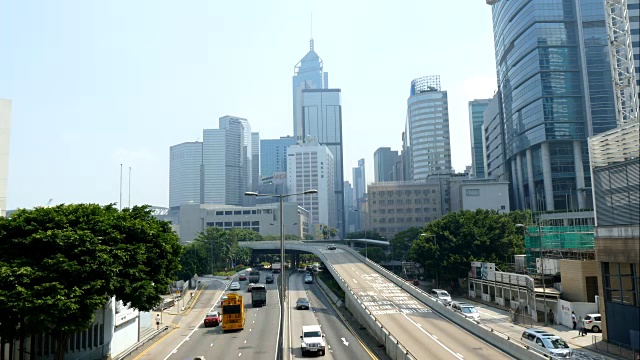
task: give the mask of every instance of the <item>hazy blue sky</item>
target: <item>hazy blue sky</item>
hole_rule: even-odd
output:
[[[121,162],[125,168],[123,202],[127,206],[128,166],[132,166],[131,203],[168,206],[169,146],[202,138],[202,128],[216,128],[220,116],[233,115],[247,118],[263,140],[292,134],[292,78],[294,65],[308,52],[311,11],[316,51],[324,61],[331,87],[342,88],[345,177],[351,181],[351,168],[365,157],[368,183],[373,180],[373,151],[385,145],[399,151],[411,79],[427,75],[440,75],[443,90],[448,90],[453,164],[460,172],[471,162],[468,117],[468,100],[491,97],[496,89],[495,68],[490,7],[482,0],[433,1],[423,0],[390,2],[384,1],[178,1],[0,0],[0,97],[13,100],[8,200],[8,208],[42,206],[52,197],[54,203],[93,202],[101,203],[118,202]]]

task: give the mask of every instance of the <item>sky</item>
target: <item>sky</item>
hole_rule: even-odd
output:
[[[308,52],[310,36],[329,76],[329,87],[342,89],[345,180],[350,180],[358,159],[365,158],[367,183],[373,182],[373,153],[379,146],[400,150],[411,80],[421,76],[440,75],[442,89],[448,92],[453,167],[459,172],[471,164],[468,101],[492,97],[497,88],[490,7],[482,0],[437,1],[409,0],[391,3],[354,0],[241,1],[87,0],[0,0],[0,98],[12,100],[11,133],[7,209],[26,208],[50,204],[89,202],[102,204],[119,203],[121,164],[123,171],[122,206],[139,205],[168,206],[169,182],[169,147],[183,142],[201,140],[204,128],[217,128],[220,116],[229,115],[247,118],[253,130],[264,140],[292,134],[292,77],[295,64]]]

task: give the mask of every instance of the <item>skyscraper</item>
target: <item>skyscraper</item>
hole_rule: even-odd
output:
[[[490,101],[483,114],[483,126],[482,130],[483,148],[483,157],[485,177],[500,180],[508,180],[507,171],[505,168],[503,120],[502,116],[501,95],[499,90]]]
[[[203,187],[204,183],[202,170],[203,146],[203,142],[187,142],[170,147],[169,204],[170,209],[174,210],[178,209],[180,205],[190,203],[200,204],[204,202],[203,193]]]
[[[11,116],[11,109],[12,105],[11,100],[5,99],[0,99],[0,216],[6,216],[6,207],[7,197],[6,199],[8,180],[8,167],[10,138]]]
[[[287,147],[297,144],[295,138],[290,136],[286,137],[281,137],[278,139],[264,139],[260,141],[261,157],[260,161],[261,175],[263,177],[269,177],[278,172],[287,172]]]
[[[294,136],[297,142],[304,141],[304,134],[301,127],[302,107],[300,106],[303,89],[328,89],[328,73],[323,71],[323,61],[314,50],[314,40],[310,38],[310,51],[294,66],[294,74],[292,78],[293,98],[293,114]]]
[[[399,156],[398,151],[393,151],[388,147],[379,147],[374,153],[374,182],[380,182],[391,181],[394,176],[394,169],[396,164],[399,160]]]
[[[252,185],[250,189],[251,191],[255,191],[261,182],[260,168],[260,139],[259,132],[251,132],[251,173]]]
[[[358,166],[352,169],[353,174],[354,200],[354,204],[358,207],[360,201],[366,192],[365,164],[365,160],[361,158],[358,162]]]
[[[319,225],[327,225],[331,227],[336,227],[336,221],[330,215],[335,213],[335,199],[333,195],[334,177],[333,155],[327,147],[316,142],[311,142],[298,145],[294,145],[288,148],[287,161],[287,181],[288,191],[295,193],[301,193],[307,190],[318,189],[318,194],[292,196],[291,199],[309,212],[309,218],[312,226]]]
[[[335,212],[329,215],[335,220],[336,226],[341,231],[341,235],[345,235],[343,226],[345,215],[344,210],[343,187],[344,183],[343,164],[342,123],[341,89],[303,89],[300,105],[302,109],[299,127],[304,142],[316,142],[321,145],[325,145],[332,152],[334,168],[333,172],[334,176],[334,194]]]
[[[604,7],[601,0],[513,0],[498,2],[492,6],[497,74],[504,120],[505,157],[514,193],[514,209],[550,210],[593,208],[590,194],[591,182],[588,165],[587,138],[615,127],[616,123]]]
[[[640,97],[640,0],[627,0],[628,13],[633,51],[635,72],[636,78],[637,89],[639,93],[639,99]]]
[[[252,180],[253,182],[252,158],[253,154],[252,145],[253,142],[252,137],[251,127],[247,119],[227,115],[220,118],[219,121],[219,129],[227,128],[229,123],[232,121],[236,121],[240,122],[243,128],[242,143],[242,161],[245,168],[244,173],[241,179],[245,183],[241,185],[243,189],[251,190],[253,187]]]
[[[484,164],[482,129],[484,118],[484,112],[489,103],[490,99],[477,99],[469,102],[469,115],[470,135],[471,147],[472,163],[471,176],[479,179],[485,177]]]
[[[410,164],[409,172],[412,179],[422,179],[435,174],[448,174],[452,172],[447,91],[440,90],[440,76],[427,76],[415,79],[411,83],[410,96],[407,101],[406,141],[410,154],[409,158]]]
[[[247,191],[248,176],[246,160],[247,156],[247,150],[245,144],[245,128],[240,118],[225,117],[220,119],[220,129],[204,129],[203,134],[203,152],[204,194],[204,204],[211,204],[242,205],[245,191]]]

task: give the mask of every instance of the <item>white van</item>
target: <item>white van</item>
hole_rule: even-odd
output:
[[[520,340],[531,346],[532,349],[536,349],[546,354],[551,355],[555,358],[570,358],[573,352],[567,343],[560,337],[547,332],[547,330],[531,328],[533,329],[528,329],[523,332]]]
[[[433,289],[431,292],[431,296],[433,296],[434,297],[445,305],[450,305],[452,301],[450,294],[446,291],[441,289]]]

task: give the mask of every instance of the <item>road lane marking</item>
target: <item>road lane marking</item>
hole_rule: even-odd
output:
[[[213,343],[211,343],[210,346],[211,348],[213,345]]]
[[[344,345],[348,346],[349,345],[349,341],[348,343],[344,337],[342,338],[341,338],[343,342]]]
[[[355,279],[352,280],[357,284],[359,282]]]
[[[430,337],[438,344],[454,356],[459,359],[462,360],[462,357],[455,353],[445,345],[441,342],[433,335],[429,333],[421,327],[417,326],[415,326],[419,329],[425,334]],[[411,322],[412,324],[417,325],[417,323],[413,320],[409,318],[406,314],[402,314],[405,318]]]
[[[241,353],[239,353],[238,356],[241,356]]]
[[[461,354],[457,353],[462,359],[463,357]]]

